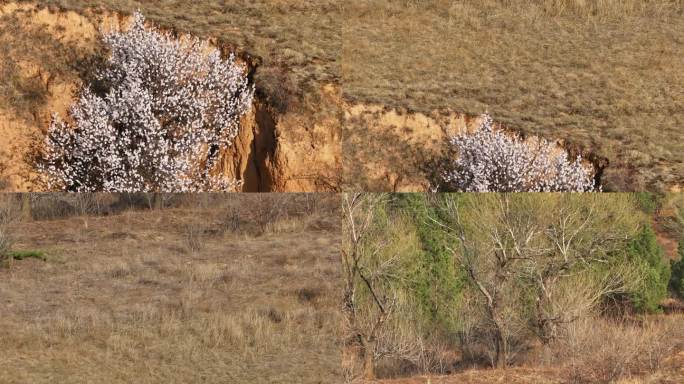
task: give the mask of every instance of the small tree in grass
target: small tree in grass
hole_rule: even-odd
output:
[[[667,295],[668,285],[671,273],[670,266],[665,260],[664,252],[658,243],[656,235],[650,225],[644,225],[641,230],[631,241],[626,250],[630,258],[630,262],[638,269],[641,279],[632,292],[630,292],[630,297],[635,309],[641,312],[657,312],[660,307],[660,303]]]
[[[121,192],[138,191],[180,192],[233,190],[239,185],[238,181],[214,175],[221,149],[231,145],[239,130],[239,119],[251,106],[254,91],[243,68],[237,64],[233,54],[224,60],[217,49],[210,48],[207,42],[194,37],[179,39],[145,26],[143,14],[135,13],[133,25],[127,30],[103,33],[102,41],[111,52],[108,62],[96,74],[94,83],[82,89],[78,100],[70,109],[71,124],[62,120],[55,114],[49,127],[43,151],[37,161],[37,167],[45,177],[49,188],[80,192],[97,191]]]
[[[410,230],[405,228],[400,218],[391,216],[388,209],[389,195],[383,194],[352,193],[343,195],[342,203],[343,211],[343,237],[341,249],[344,282],[343,309],[347,328],[354,341],[360,348],[363,368],[363,378],[367,380],[375,379],[375,364],[379,359],[392,356],[414,361],[420,359],[420,348],[414,344],[416,338],[395,333],[393,327],[399,323],[402,311],[406,303],[404,285],[409,284],[406,274],[412,255],[416,253],[415,241]]]
[[[480,127],[475,133],[456,136],[450,139],[450,143],[459,154],[458,158],[450,162],[449,168],[443,175],[444,186],[450,190],[469,192],[545,192],[592,191],[596,188],[591,173],[583,166],[581,156],[571,162],[566,151],[559,151],[557,147],[543,139],[539,139],[536,143],[526,142],[520,137],[511,136],[493,128],[493,119],[488,115],[483,115],[483,120]]]

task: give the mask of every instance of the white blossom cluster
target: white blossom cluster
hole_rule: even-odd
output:
[[[103,93],[87,86],[81,91],[78,101],[69,109],[73,124],[66,123],[55,114],[49,127],[42,156],[37,165],[46,177],[49,188],[80,192],[98,191],[119,192],[145,191],[186,192],[234,190],[239,184],[236,180],[211,175],[217,165],[220,149],[231,145],[238,133],[240,117],[251,108],[254,89],[249,83],[245,71],[236,63],[234,54],[224,60],[217,49],[211,48],[207,42],[194,37],[178,39],[152,28],[146,28],[144,16],[138,12],[131,27],[125,31],[103,32],[103,43],[112,51],[107,63],[96,75],[96,83],[105,86]]]
[[[493,128],[493,119],[485,114],[478,130],[472,134],[464,134],[450,138],[450,143],[458,153],[458,158],[450,160],[448,169],[442,176],[446,187],[451,190],[467,192],[586,192],[595,190],[594,181],[591,174],[582,164],[580,155],[572,162],[565,151],[559,151],[555,145],[543,139],[539,139],[536,143],[525,142],[522,138],[509,135]]]

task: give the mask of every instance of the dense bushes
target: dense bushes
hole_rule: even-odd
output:
[[[665,262],[664,252],[657,242],[655,233],[649,225],[644,225],[641,230],[626,248],[631,264],[638,271],[636,274],[639,278],[630,294],[632,302],[636,310],[642,312],[654,312],[658,311],[660,302],[667,296],[668,283],[670,279],[670,266]]]
[[[106,65],[96,73],[94,82],[82,89],[78,100],[70,109],[71,124],[54,115],[45,140],[44,151],[37,157],[37,167],[45,177],[49,188],[73,191],[145,192],[150,191],[173,192],[234,190],[238,182],[217,175],[216,171],[222,148],[230,146],[238,133],[240,117],[251,107],[254,86],[249,84],[245,69],[238,65],[233,55],[224,60],[218,50],[210,47],[208,43],[193,37],[175,38],[169,34],[146,28],[143,16],[136,12],[131,28],[124,32],[116,31],[104,34],[102,40],[111,53]]]
[[[385,279],[378,288],[380,301],[394,297],[392,309],[379,327],[377,346],[382,353],[375,353],[379,373],[389,375],[416,371],[444,372],[459,364],[489,364],[502,367],[538,357],[532,350],[542,350],[545,361],[556,358],[555,364],[568,365],[568,374],[580,380],[620,377],[658,365],[671,346],[659,327],[641,330],[638,324],[626,324],[646,313],[656,312],[666,295],[670,271],[650,223],[651,208],[644,207],[644,197],[627,194],[457,194],[417,195],[385,195],[381,209],[376,209],[365,239],[367,248],[357,250],[368,258],[362,269],[369,277]],[[605,350],[586,335],[593,321],[600,325],[593,337],[610,337],[609,343],[616,343],[632,334],[641,338],[658,337],[651,343],[635,350],[634,343],[615,349],[614,359],[601,364],[597,360]],[[357,283],[357,316],[369,316],[380,312],[373,304],[374,300],[361,278]],[[684,282],[673,277],[671,287],[678,290]],[[651,356],[643,359],[639,351],[647,351]],[[682,273],[679,263],[673,275]],[[620,361],[623,355],[629,358],[624,365]],[[345,226],[345,240],[349,234],[349,226]]]
[[[511,192],[578,191],[592,191],[596,188],[591,174],[584,166],[579,155],[573,162],[568,158],[568,154],[542,138],[535,141],[526,141],[521,138],[494,129],[492,117],[485,115],[479,128],[474,134],[464,134],[451,138],[450,144],[458,153],[458,157],[450,163],[449,170],[443,174],[445,189],[466,192]]]
[[[672,262],[671,271],[670,288],[675,294],[684,299],[684,239],[679,241],[678,252],[679,259]]]
[[[418,250],[414,267],[410,272],[411,290],[418,310],[429,332],[436,332],[440,330],[453,328],[454,317],[449,314],[456,309],[465,284],[465,278],[455,265],[449,245],[447,236],[431,218],[438,213],[422,195],[397,195],[396,208],[397,214],[409,215],[417,236]]]

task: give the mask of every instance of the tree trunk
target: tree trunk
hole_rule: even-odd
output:
[[[536,318],[539,338],[543,345],[548,345],[554,340],[557,334],[557,327],[558,325],[552,313],[548,314],[545,310],[546,306],[552,308],[550,296],[543,291],[541,291],[538,295],[536,302],[536,307],[537,313]],[[543,282],[545,287],[551,284],[548,282]]]
[[[494,367],[501,369],[506,367],[507,363],[507,345],[503,330],[504,327],[498,313],[498,306],[495,304],[500,302],[500,300],[496,299],[489,302],[488,307],[488,312],[491,320],[494,325],[494,340],[495,346]]]
[[[363,369],[364,371],[363,376],[365,380],[375,380],[374,361],[374,354],[376,343],[375,339],[371,341],[367,340],[363,344],[363,352],[364,362]]]
[[[502,334],[498,329],[495,335],[495,341],[496,345],[495,352],[495,366],[497,369],[501,369],[505,368],[507,364],[507,360],[506,343]]]

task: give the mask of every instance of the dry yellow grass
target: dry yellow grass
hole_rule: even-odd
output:
[[[254,383],[329,383],[339,381],[340,367],[338,297],[337,231],[333,227],[321,228],[311,224],[321,218],[314,212],[310,218],[289,219],[288,224],[273,224],[273,229],[256,236],[250,232],[228,230],[221,224],[226,212],[214,199],[210,201],[213,208],[178,208],[159,211],[130,211],[106,217],[77,217],[18,224],[13,232],[15,239],[14,249],[40,249],[47,254],[47,262],[29,258],[0,267],[0,366],[0,383],[100,382],[105,383],[229,382]],[[197,223],[200,218],[202,223],[200,250],[189,250],[186,243],[188,223]],[[247,215],[258,205],[258,201],[240,214]]]
[[[583,320],[571,326],[582,330],[582,333],[571,336],[569,341],[558,349],[562,353],[550,364],[532,359],[522,366],[499,369],[470,368],[451,375],[427,375],[376,381],[383,384],[453,384],[460,383],[473,384],[503,382],[516,384],[605,383],[631,384],[642,383],[657,383],[670,384],[681,383],[684,378],[684,334],[681,328],[684,315],[680,314],[650,316],[640,324],[620,324],[600,319]]]
[[[353,103],[372,103],[423,112],[445,109],[470,114],[491,113],[495,119],[516,130],[553,139],[565,139],[611,161],[603,179],[607,189],[626,191],[678,189],[684,182],[684,103],[684,3],[679,0],[553,0],[484,0],[478,1],[452,0],[365,0],[346,3],[344,8],[343,47],[341,62],[344,95]],[[411,143],[400,136],[393,139],[371,137],[362,125],[347,128],[343,150],[346,158],[363,163],[368,159],[371,163],[387,158],[411,159],[421,148],[409,148]]]

